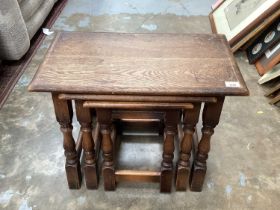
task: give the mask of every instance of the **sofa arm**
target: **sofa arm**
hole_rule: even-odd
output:
[[[30,46],[30,41],[26,26],[21,13],[17,0],[0,0],[0,56],[0,60],[18,60],[26,53]]]

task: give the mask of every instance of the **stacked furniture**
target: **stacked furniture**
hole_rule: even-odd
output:
[[[64,145],[66,160],[66,171],[69,188],[74,189],[81,188],[81,172],[80,153],[84,153],[83,166],[86,186],[90,189],[98,188],[98,178],[97,161],[99,152],[98,145],[102,144],[103,158],[102,172],[104,179],[104,190],[115,190],[117,181],[160,181],[160,192],[171,192],[174,171],[173,163],[175,138],[178,132],[177,126],[181,121],[182,114],[184,127],[179,150],[176,171],[176,190],[186,190],[189,182],[191,190],[201,192],[206,172],[208,155],[210,148],[210,140],[219,121],[225,96],[248,96],[248,90],[224,36],[218,35],[166,34],[135,34],[101,33],[63,32],[57,35],[44,60],[29,87],[29,91],[40,92],[51,92],[53,100],[56,118],[60,125],[64,138]],[[115,119],[124,118],[130,119],[135,117],[143,119],[163,119],[165,125],[163,141],[162,161],[158,163],[161,171],[144,171],[116,170],[117,161],[115,155]],[[202,136],[196,148],[196,153],[191,164],[191,154],[195,129],[202,106]],[[72,119],[74,112],[81,126],[81,132],[76,142],[72,133]],[[97,113],[97,123],[93,132],[93,118],[92,111]],[[77,111],[73,112],[73,100]]]

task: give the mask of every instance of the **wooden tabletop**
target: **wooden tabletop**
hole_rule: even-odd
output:
[[[178,34],[135,34],[68,32],[62,32],[57,35],[44,60],[29,86],[29,91],[42,92],[75,93],[106,95],[139,95],[172,96],[215,96],[238,95],[248,95],[248,90],[232,54],[224,37],[220,35]]]

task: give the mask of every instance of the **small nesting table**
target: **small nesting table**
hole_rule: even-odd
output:
[[[177,125],[180,121],[183,112],[184,133],[180,143],[179,156],[176,166],[176,190],[186,190],[189,181],[191,190],[201,192],[206,171],[206,162],[210,148],[210,139],[219,120],[225,96],[248,96],[248,90],[245,84],[224,36],[218,35],[178,34],[137,34],[62,32],[57,35],[44,60],[29,87],[29,91],[40,92],[51,92],[56,116],[64,136],[63,144],[66,158],[66,171],[69,188],[75,189],[80,187],[81,183],[80,154],[83,149],[84,155],[84,171],[86,186],[91,189],[97,187],[98,175],[96,164],[98,156],[98,137],[100,133],[104,160],[102,169],[104,178],[104,186],[106,190],[114,190],[116,182],[126,177],[142,180],[156,180],[160,182],[161,192],[171,192],[173,169],[174,137],[177,133]],[[113,152],[114,140],[114,133],[111,125],[113,119],[121,115],[142,117],[163,117],[165,125],[165,132],[163,144],[163,155],[160,172],[153,173],[116,171]],[[203,105],[202,118],[203,123],[202,136],[196,149],[193,164],[190,163],[194,131],[199,118],[202,105]],[[72,101],[75,102],[77,118],[81,126],[81,132],[76,143],[72,135],[72,120],[73,114]],[[92,126],[92,110],[96,111],[97,119],[97,125],[94,133]]]

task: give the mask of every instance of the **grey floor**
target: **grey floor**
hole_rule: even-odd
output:
[[[62,137],[54,117],[50,94],[27,93],[27,87],[43,58],[54,36],[49,35],[39,49],[4,106],[0,112],[0,208],[7,209],[32,210],[41,209],[146,209],[280,209],[280,131],[280,117],[279,108],[268,105],[268,101],[264,96],[265,90],[257,84],[258,76],[254,67],[249,65],[247,59],[239,52],[236,57],[239,66],[250,90],[250,97],[230,97],[226,99],[220,125],[216,129],[212,141],[212,149],[209,156],[207,175],[202,193],[189,192],[173,192],[169,194],[160,194],[158,184],[146,184],[120,183],[115,192],[104,192],[102,185],[102,178],[98,190],[87,190],[84,185],[80,190],[68,190],[64,170],[64,158],[62,146]],[[210,33],[210,28],[207,15],[214,0],[100,0],[70,0],[51,30],[84,31],[137,32],[149,33],[158,32],[183,33]],[[161,146],[160,141],[153,141],[148,148],[144,148],[147,138],[135,140],[133,144],[126,139],[127,144],[122,147],[122,151],[129,149],[129,153],[120,160],[121,164],[130,161],[130,166],[138,168],[147,167],[158,168]],[[77,136],[78,127],[76,122],[74,132]]]

